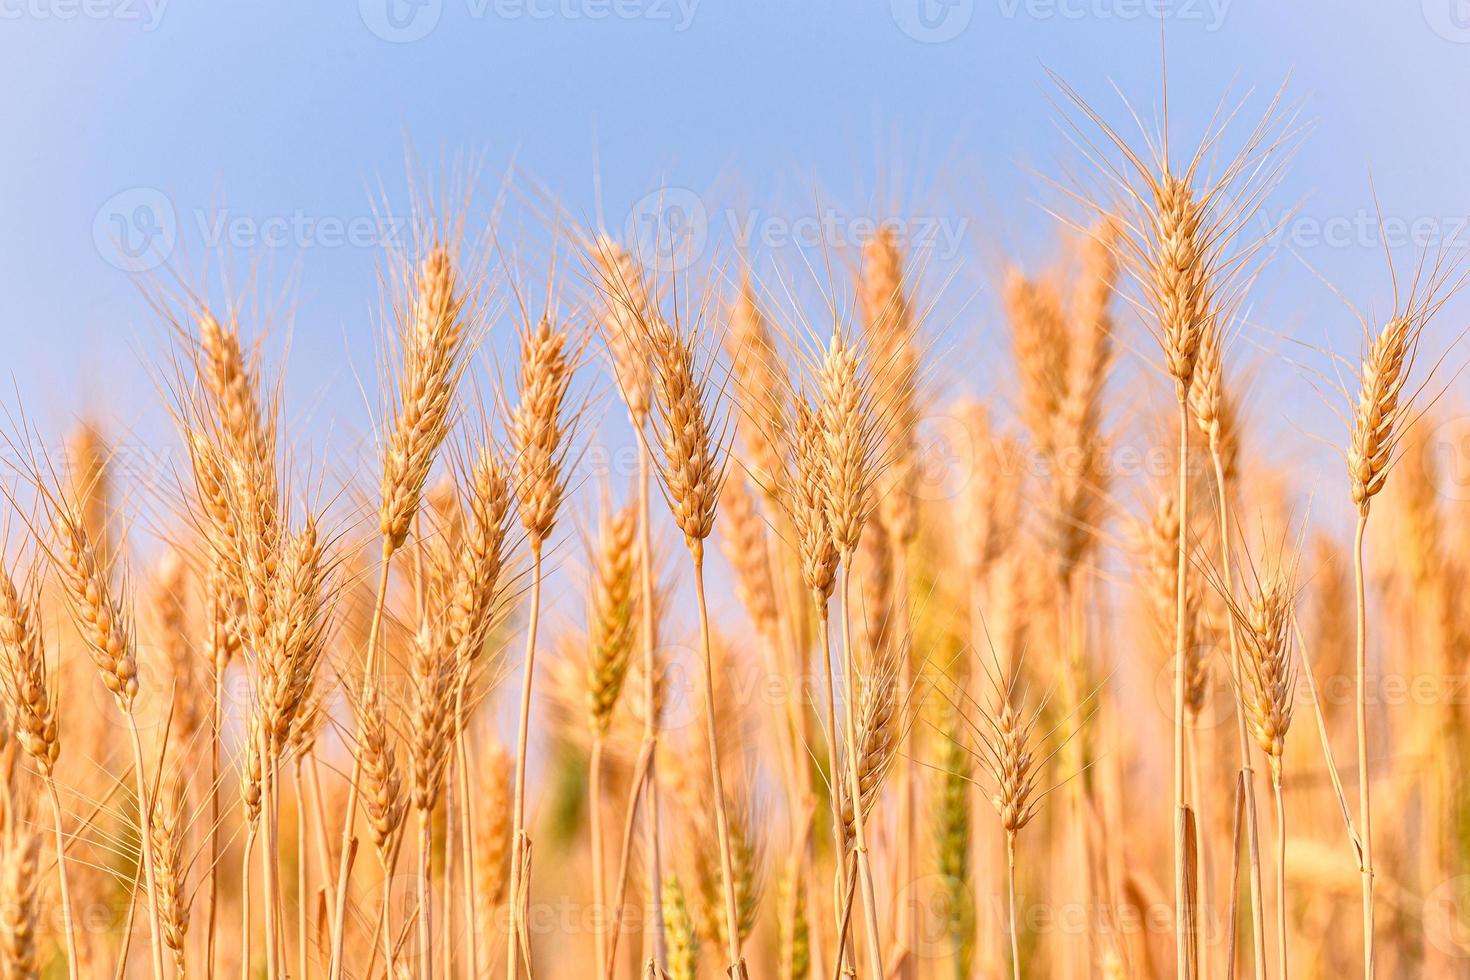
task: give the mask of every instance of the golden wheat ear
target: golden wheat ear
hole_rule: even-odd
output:
[[[1234,151],[1212,172],[1206,169],[1222,158],[1221,148],[1245,110],[1246,98],[1232,106],[1223,102],[1189,157],[1180,165],[1172,157],[1167,115],[1159,133],[1150,135],[1130,106],[1128,112],[1139,129],[1138,148],[1059,75],[1049,73],[1062,96],[1061,118],[1075,147],[1093,168],[1102,185],[1094,188],[1053,185],[1084,211],[1115,223],[1117,235],[1111,252],[1135,289],[1123,298],[1136,308],[1162,351],[1164,367],[1183,397],[1190,390],[1203,338],[1236,314],[1276,228],[1259,229],[1261,207],[1279,184],[1301,134],[1296,108],[1285,103],[1285,86],[1278,90],[1253,125],[1247,125]]]

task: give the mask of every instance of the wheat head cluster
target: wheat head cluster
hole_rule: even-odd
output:
[[[152,365],[179,452],[146,491],[126,484],[105,415],[78,425],[61,453],[19,405],[7,409],[4,562],[0,575],[0,977],[481,978],[1125,978],[1450,977],[1470,975],[1461,895],[1470,820],[1462,774],[1465,716],[1452,692],[1470,637],[1455,583],[1470,567],[1464,503],[1439,492],[1432,429],[1456,372],[1454,342],[1430,327],[1462,282],[1462,266],[1443,254],[1387,263],[1394,305],[1379,316],[1335,304],[1327,371],[1294,373],[1339,410],[1337,480],[1307,502],[1262,444],[1283,432],[1252,406],[1246,377],[1261,356],[1287,361],[1250,293],[1269,256],[1257,218],[1301,132],[1289,105],[1222,112],[1189,153],[1147,133],[1130,140],[1059,79],[1061,121],[1097,179],[1056,183],[1055,261],[992,275],[995,317],[939,316],[944,283],[886,219],[873,234],[790,267],[749,254],[671,264],[660,242],[629,241],[560,216],[545,275],[526,275],[519,250],[467,205],[426,207],[413,247],[387,253],[378,285],[378,385],[364,384],[373,454],[345,475],[301,445],[276,340],[249,304],[196,289],[151,290],[166,340]],[[956,346],[978,347],[1004,383],[983,393],[942,366]],[[628,472],[591,473],[587,447],[631,430]],[[1394,701],[1389,679],[1441,678],[1440,697]],[[1117,466],[1118,446],[1142,439],[1159,465],[1141,475]],[[925,447],[962,448],[939,480]]]

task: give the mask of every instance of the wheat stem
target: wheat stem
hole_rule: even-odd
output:
[[[732,980],[743,980],[747,971],[742,957],[736,888],[730,840],[729,824],[719,755],[714,692],[714,669],[709,620],[705,590],[703,540],[693,540],[691,546],[700,627],[703,668],[706,736],[711,774],[711,784],[722,873],[728,966]]]
[[[261,853],[263,876],[264,920],[265,926],[267,977],[273,979],[280,974],[278,941],[277,900],[278,889],[277,834],[276,820],[277,812],[276,767],[271,737],[262,726],[259,736],[262,742],[262,757],[265,762],[262,782],[264,806],[262,820],[264,829]]]
[[[470,764],[469,747],[463,721],[456,726],[455,746],[456,750],[461,831],[460,836],[461,862],[463,866],[464,913],[467,925],[467,949],[470,977],[480,977],[479,954],[479,928],[475,911],[478,907],[474,839],[475,815],[469,782]],[[464,685],[461,681],[456,697],[456,717],[463,718]]]
[[[298,976],[303,980],[308,978],[308,954],[309,936],[308,915],[309,891],[307,851],[307,819],[306,800],[302,769],[302,760],[299,755],[295,760],[292,769],[292,781],[296,804],[295,818],[297,879],[296,883]]]
[[[608,942],[605,915],[607,909],[603,847],[602,806],[602,759],[605,740],[600,733],[593,736],[588,766],[588,808],[591,849],[594,920],[594,941],[597,978],[608,976]]]
[[[1017,930],[1016,862],[1017,836],[1015,831],[1007,831],[1007,884],[1008,906],[1008,926],[1013,980],[1020,980],[1021,976],[1019,946]]]
[[[207,831],[209,865],[207,874],[206,975],[212,977],[215,973],[217,935],[218,884],[220,805],[219,787],[220,779],[220,739],[225,683],[223,667],[216,662],[214,673],[214,695],[211,709],[209,790],[209,822]]]
[[[455,769],[457,765],[457,754],[450,750],[446,755],[446,774],[443,785],[444,803],[444,869],[442,875],[442,892],[445,897],[443,914],[440,918],[441,971],[446,980],[452,980],[454,973],[454,938],[455,904],[452,899],[454,893],[455,855],[454,841],[459,837],[456,826],[457,808],[456,792],[457,780]],[[456,708],[450,708],[454,713],[454,724],[457,729],[459,716]]]
[[[822,659],[825,687],[826,732],[828,739],[829,765],[829,797],[834,845],[834,863],[837,869],[834,875],[834,908],[838,920],[839,940],[835,955],[839,973],[845,954],[844,943],[840,941],[842,911],[847,903],[842,870],[846,862],[846,844],[839,788],[840,782],[835,687],[831,658],[830,619],[826,597],[821,597],[817,603],[819,630],[819,653]]]
[[[539,541],[532,541],[533,566],[530,606],[520,702],[513,799],[512,845],[507,979],[516,980],[523,924],[522,910],[524,885],[522,879],[526,872],[525,860],[530,844],[524,827],[526,760],[534,674],[534,664],[542,591],[542,553]],[[529,936],[524,940],[529,951]]]
[[[423,980],[433,980],[432,917],[431,875],[432,871],[432,808],[419,808],[418,870],[417,880],[418,900],[418,925],[420,976]]]
[[[853,810],[854,850],[856,854],[859,881],[862,888],[867,930],[867,950],[870,974],[875,977],[884,977],[876,898],[866,836],[864,807],[858,771],[860,763],[856,732],[857,664],[851,640],[850,606],[851,566],[852,552],[843,556],[841,608],[843,654],[846,683],[845,716],[846,739],[848,754],[847,775]]]
[[[1287,918],[1286,895],[1286,849],[1287,845],[1286,816],[1284,806],[1280,759],[1272,759],[1272,780],[1275,802],[1277,829],[1277,924],[1279,959],[1278,980],[1288,980]]]
[[[1364,980],[1372,980],[1375,971],[1374,954],[1374,876],[1371,821],[1371,782],[1368,754],[1366,600],[1364,566],[1364,540],[1368,516],[1366,501],[1360,508],[1354,539],[1354,564],[1356,607],[1356,723],[1360,816],[1363,952]]]
[[[640,564],[640,595],[644,664],[644,739],[648,753],[647,771],[644,780],[645,845],[648,862],[648,898],[653,960],[656,976],[662,977],[667,970],[667,945],[662,904],[663,879],[659,792],[657,782],[657,757],[659,722],[657,687],[657,653],[655,647],[655,606],[650,502],[651,472],[651,455],[640,424],[638,439],[638,508]],[[613,938],[614,949],[617,941],[616,933]]]
[[[1185,747],[1186,677],[1185,665],[1187,652],[1186,591],[1188,509],[1188,456],[1190,423],[1187,389],[1181,386],[1178,401],[1179,441],[1178,466],[1178,490],[1179,512],[1176,569],[1174,669],[1174,783],[1175,809],[1174,836],[1176,953],[1178,976],[1181,980],[1190,977],[1188,905],[1188,880],[1185,843],[1188,802],[1186,795]]]
[[[251,880],[252,854],[258,828],[252,823],[247,833],[242,855],[241,874],[241,919],[240,940],[241,980],[255,980],[252,971],[251,916],[252,897]]]
[[[160,980],[164,977],[163,945],[157,898],[158,894],[151,829],[152,805],[144,762],[143,746],[135,714],[129,708],[126,712],[134,757],[136,791],[138,799],[140,832],[144,861],[145,879],[149,896],[148,904],[154,976]]]
[[[1244,791],[1245,813],[1249,852],[1251,899],[1253,923],[1252,937],[1254,950],[1253,967],[1257,980],[1265,980],[1266,961],[1262,873],[1252,751],[1242,700],[1237,696],[1234,700]],[[1230,527],[1224,461],[1218,446],[1212,445],[1212,460],[1217,496],[1223,586],[1228,602],[1234,602],[1234,583],[1230,543]],[[1237,623],[1234,615],[1225,616],[1231,659],[1232,680],[1236,691],[1245,691]],[[1232,891],[1238,888],[1238,880],[1232,878]],[[1233,944],[1229,955],[1234,959]]]
[[[343,957],[350,872],[355,850],[353,846],[354,826],[362,779],[362,753],[354,753],[354,762],[348,788],[348,797],[339,846],[339,861],[332,927],[332,948],[330,980],[341,980],[344,968]],[[363,685],[364,692],[371,690],[376,683],[376,666],[378,639],[384,614],[390,567],[394,546],[385,538],[380,562],[380,569],[368,634]]]
[[[55,843],[57,855],[57,870],[59,893],[67,952],[68,973],[70,980],[78,980],[79,959],[65,853],[66,848],[62,807],[54,776],[47,772],[44,777],[53,815]]]

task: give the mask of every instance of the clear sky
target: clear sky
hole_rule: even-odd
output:
[[[87,406],[131,415],[157,399],[148,367],[164,351],[164,336],[133,279],[118,267],[117,242],[141,243],[143,253],[195,271],[221,241],[237,269],[258,267],[267,292],[286,291],[295,310],[289,392],[322,417],[366,421],[352,368],[371,375],[377,249],[373,201],[383,187],[392,211],[406,207],[405,148],[432,174],[457,153],[477,154],[491,187],[514,158],[514,223],[533,223],[541,187],[575,216],[591,219],[600,205],[609,228],[621,228],[635,202],[661,186],[694,196],[718,237],[755,212],[763,234],[801,233],[774,216],[811,216],[817,198],[838,215],[840,238],[896,201],[917,215],[944,218],[955,245],[934,262],[970,258],[950,293],[983,298],[964,308],[960,351],[983,355],[995,330],[988,291],[997,257],[1043,255],[1056,196],[1037,178],[1080,165],[1058,122],[1051,68],[1121,124],[1127,117],[1112,84],[1150,116],[1160,94],[1159,24],[1152,0],[330,0],[263,3],[193,0],[0,0],[0,214],[0,331],[5,367],[43,425]],[[1264,346],[1280,346],[1276,333],[1356,351],[1356,324],[1318,275],[1361,304],[1387,305],[1388,281],[1370,193],[1375,188],[1401,262],[1412,260],[1415,231],[1442,238],[1470,208],[1470,131],[1462,111],[1470,80],[1470,20],[1458,0],[1392,2],[1189,0],[1166,5],[1172,116],[1181,132],[1195,132],[1227,93],[1258,89],[1257,106],[1284,81],[1310,127],[1268,214],[1299,208],[1253,308]],[[948,366],[947,379],[984,387],[988,357]],[[1297,376],[1296,393],[1279,405],[1316,404]]]

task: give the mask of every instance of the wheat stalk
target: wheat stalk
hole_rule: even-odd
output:
[[[638,453],[637,495],[640,560],[639,576],[645,708],[643,754],[647,759],[641,792],[647,802],[643,809],[644,846],[647,857],[646,888],[650,907],[648,918],[651,937],[651,973],[663,971],[668,961],[662,903],[664,885],[657,761],[659,720],[653,707],[657,702],[655,687],[658,670],[655,636],[650,500],[652,459],[647,434],[653,389],[649,353],[645,341],[651,320],[657,316],[638,264],[627,251],[604,236],[599,239],[596,260],[602,272],[601,282],[608,309],[603,325],[620,391],[634,429]],[[619,935],[613,933],[610,954],[615,953]]]
[[[1245,650],[1245,687],[1239,692],[1250,720],[1250,729],[1270,766],[1275,803],[1278,837],[1277,885],[1279,977],[1287,977],[1286,874],[1286,825],[1282,791],[1282,775],[1285,740],[1292,718],[1297,677],[1291,636],[1295,595],[1289,570],[1280,567],[1270,568],[1248,597],[1245,608],[1232,611],[1241,624]]]
[[[515,469],[519,517],[528,537],[532,554],[532,580],[516,754],[510,889],[510,938],[508,942],[508,980],[515,980],[522,941],[521,922],[525,870],[530,844],[524,825],[525,777],[537,634],[541,603],[543,546],[552,531],[565,488],[565,462],[570,442],[564,410],[572,369],[565,333],[554,327],[548,314],[532,329],[522,331],[519,400],[509,422]]]
[[[43,491],[51,508],[54,544],[49,553],[58,571],[71,615],[102,681],[127,721],[134,755],[135,786],[138,799],[145,876],[149,894],[148,907],[155,979],[161,980],[164,971],[156,870],[148,823],[151,801],[134,705],[139,689],[137,662],[131,625],[104,567],[100,564],[94,542],[87,530],[82,511],[58,493]]]
[[[872,404],[866,372],[857,352],[838,330],[827,348],[818,379],[821,391],[821,424],[826,453],[823,484],[827,516],[835,547],[843,566],[841,591],[844,670],[846,679],[845,730],[848,765],[846,775],[850,799],[861,800],[857,714],[858,669],[851,643],[851,562],[870,512],[876,454],[884,431]],[[866,918],[869,971],[882,976],[882,952],[879,938],[875,888],[869,859],[864,806],[858,805],[853,808],[853,843]]]
[[[1218,507],[1218,528],[1222,582],[1219,587],[1229,602],[1234,600],[1235,589],[1230,547],[1231,525],[1229,514],[1230,491],[1237,479],[1239,446],[1237,412],[1225,378],[1224,359],[1225,341],[1222,330],[1210,329],[1202,339],[1190,401],[1194,419],[1209,447]],[[1265,979],[1266,961],[1263,888],[1253,761],[1245,709],[1240,698],[1235,704],[1249,859],[1255,977]],[[1244,676],[1236,616],[1226,615],[1226,626],[1230,649],[1232,682],[1237,690],[1244,690]],[[1236,953],[1233,938],[1227,955],[1233,968]],[[1236,894],[1239,879],[1232,876],[1232,895]]]
[[[646,323],[644,340],[655,367],[655,427],[661,452],[657,457],[660,479],[677,527],[681,531],[692,558],[702,646],[707,750],[724,890],[725,922],[724,936],[731,976],[738,980],[745,976],[735,889],[733,847],[720,766],[709,620],[704,583],[705,540],[713,529],[721,489],[725,475],[725,439],[717,424],[706,372],[699,370],[695,335],[661,319]]]

